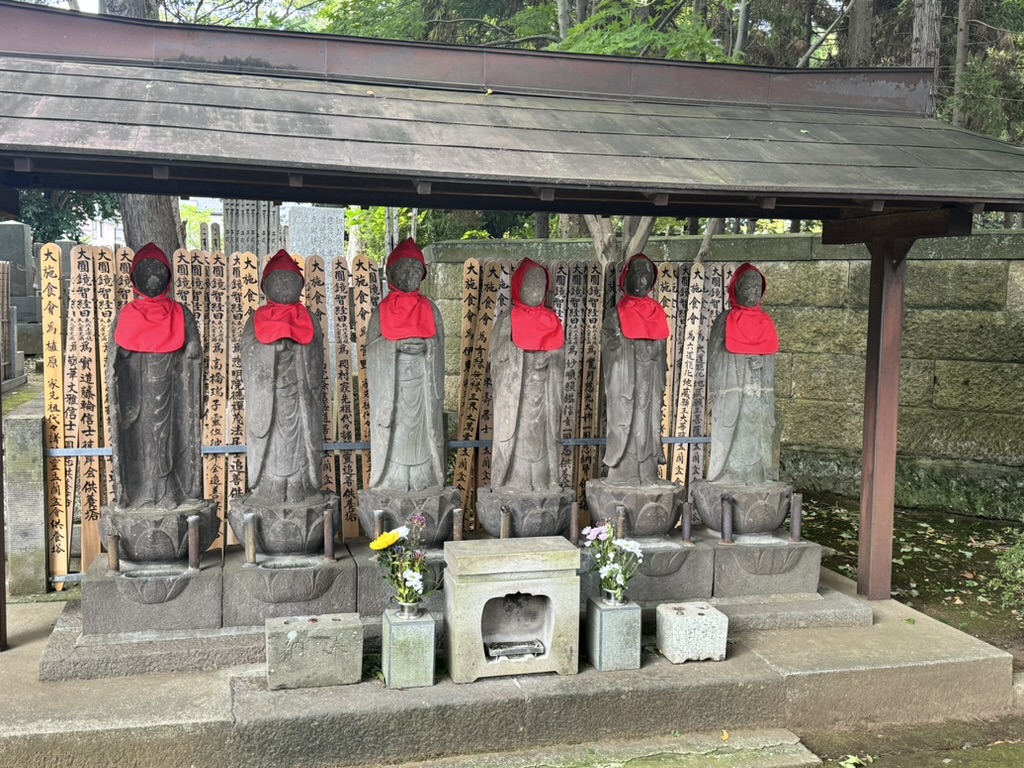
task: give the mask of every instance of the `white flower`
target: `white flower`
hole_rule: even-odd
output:
[[[620,539],[614,540],[614,546],[618,549],[622,551],[631,553],[636,556],[638,561],[642,561],[643,555],[639,543],[633,540]]]
[[[402,577],[406,586],[412,589],[419,594],[423,594],[423,575],[410,569],[406,569],[402,574]]]
[[[405,538],[409,536],[410,530],[408,526],[401,526],[396,529],[392,532],[399,534],[397,535],[401,538]]]
[[[621,574],[621,566],[616,563],[610,563],[600,567],[599,574],[602,579],[606,579],[612,574]],[[617,577],[621,579],[621,576]]]

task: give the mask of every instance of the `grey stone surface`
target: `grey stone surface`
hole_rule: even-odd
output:
[[[43,351],[42,340],[42,325],[39,323],[29,323],[23,324],[19,322],[17,330],[17,343],[18,349],[28,355],[41,356]]]
[[[224,567],[223,627],[263,625],[267,619],[285,616],[351,613],[356,611],[356,565],[346,550],[338,549],[336,561],[324,561],[322,557],[311,556],[275,557],[259,556],[257,566],[246,566],[242,552],[229,552]]]
[[[332,208],[293,206],[287,209],[288,249],[293,252],[305,256],[317,255],[327,259],[345,256],[345,212],[343,208]]]
[[[82,635],[82,602],[77,599],[68,602],[65,607],[58,603],[49,607],[63,608],[38,661],[38,680],[46,682],[98,679],[174,673],[184,675],[260,663],[265,660],[265,635],[263,627],[177,631],[144,630],[122,633]],[[199,713],[191,713],[191,719],[199,719]]]
[[[2,221],[0,225],[0,260],[11,263],[10,280],[10,292],[12,296],[27,296],[31,294],[36,275],[35,264],[33,259],[32,238],[31,228],[26,224],[15,221]]]
[[[731,515],[733,534],[747,534],[770,533],[776,530],[783,524],[790,510],[793,487],[781,482],[763,482],[747,485],[739,483],[713,482],[698,479],[692,482],[691,487],[694,506],[705,526],[717,532],[722,531],[724,515]]]
[[[472,682],[480,678],[554,671],[561,675],[575,675],[578,671],[579,641],[579,550],[560,536],[451,542],[445,544],[445,634],[449,673],[454,683]],[[488,657],[484,644],[541,641],[542,652],[514,658],[502,655]]]
[[[764,261],[759,253],[756,258],[769,286],[764,298],[766,307],[792,306],[845,307],[849,275],[849,262],[842,260],[821,261],[808,263],[801,261]],[[745,256],[742,260],[749,260],[752,256]]]
[[[606,604],[601,598],[592,597],[587,599],[585,633],[585,640],[588,660],[598,670],[604,672],[640,668],[641,627],[641,606],[631,600],[617,605]]]
[[[907,313],[904,323],[903,356],[907,357],[988,362],[1024,363],[1024,348],[1018,343],[1024,332],[1024,312],[922,309]]]
[[[680,531],[674,531],[670,536],[637,538],[643,554],[643,560],[637,572],[629,582],[627,596],[645,608],[650,608],[662,602],[673,602],[686,599],[704,599],[712,597],[714,572],[714,552],[709,545],[698,541],[688,546],[682,545]],[[600,596],[600,578],[596,572],[587,572],[581,579],[583,599]],[[586,566],[593,561],[585,548],[582,552]]]
[[[45,593],[48,589],[47,575],[47,510],[44,486],[44,474],[45,462],[43,458],[44,434],[41,399],[37,398],[18,409],[4,419],[4,495],[9,593],[13,596]]]
[[[110,572],[106,557],[96,557],[85,576],[82,587],[83,634],[104,634],[161,630],[200,630],[215,629],[221,627],[222,594],[225,584],[220,564],[220,551],[216,550],[205,553],[199,571],[190,571],[185,564],[174,563],[140,566],[136,568],[123,567],[120,572]]]
[[[502,509],[507,507],[511,514],[511,537],[556,536],[568,533],[571,520],[571,505],[576,498],[571,490],[558,488],[534,491],[505,488],[500,490],[477,488],[477,519],[485,530],[494,537],[500,537]]]
[[[937,409],[964,410],[1018,414],[1024,411],[1024,363],[988,363],[953,361],[935,361],[935,390],[934,405]]]
[[[907,261],[905,306],[912,308],[1000,310],[1005,307],[1007,297],[1008,261],[981,261],[962,259],[925,260],[914,258]]]
[[[363,627],[357,613],[344,613],[271,618],[265,624],[267,677],[268,689],[310,688],[358,683],[362,677]]]
[[[19,328],[27,324],[40,324],[42,321],[42,303],[41,299],[38,295],[22,296],[18,296],[12,295],[10,299],[11,306],[17,310],[17,317]],[[38,352],[27,350],[23,350],[32,354],[38,354]],[[19,344],[19,350],[23,348]]]
[[[659,536],[668,534],[678,522],[685,497],[685,489],[681,484],[664,482],[656,484],[622,486],[610,483],[606,478],[587,480],[585,487],[587,503],[593,522],[610,522],[617,527],[617,533],[623,537],[634,538]],[[624,508],[626,520],[625,530],[618,531],[620,508]]]
[[[817,593],[804,593],[781,595],[748,596],[732,598],[712,598],[709,602],[729,617],[731,632],[788,630],[827,627],[831,628],[872,626],[873,613],[869,604],[827,587],[820,587]]]
[[[749,543],[742,543],[739,538],[735,544],[725,545],[711,531],[702,531],[694,535],[713,547],[715,558],[714,597],[728,597],[817,592],[822,550],[820,545],[806,541],[791,543],[786,533],[777,533],[762,544],[758,538],[751,537]]]
[[[659,652],[675,665],[690,661],[710,660],[719,661],[725,660],[729,626],[729,617],[706,602],[664,603],[657,608],[657,643]]]
[[[1020,261],[1009,262],[1008,271],[1007,296],[1006,309],[1018,312],[1024,312],[1024,262]]]
[[[435,677],[435,618],[427,611],[417,618],[400,618],[395,607],[386,610],[382,616],[381,663],[387,687],[401,689],[433,686]]]
[[[435,686],[401,694],[372,679],[343,689],[268,690],[263,665],[207,673],[191,669],[129,682],[122,679],[39,682],[39,660],[49,629],[61,611],[59,603],[9,605],[12,649],[0,655],[0,678],[4,683],[4,715],[0,720],[0,765],[4,768],[72,768],[86,752],[94,768],[133,765],[162,768],[209,764],[299,768],[311,765],[362,766],[462,755],[466,765],[490,766],[479,753],[549,748],[553,745],[586,743],[579,748],[586,759],[590,748],[603,757],[605,746],[581,735],[579,712],[598,728],[602,739],[636,739],[658,751],[667,742],[686,743],[670,733],[708,732],[704,745],[729,746],[720,738],[723,725],[738,744],[749,744],[742,732],[752,728],[870,728],[883,721],[897,727],[943,720],[1013,716],[1012,656],[892,601],[876,601],[872,626],[736,634],[723,663],[674,665],[659,656],[646,656],[642,668],[603,675],[587,665],[573,679],[541,674],[456,685],[440,674]],[[825,572],[822,583],[853,598],[854,584]],[[54,699],[74,702],[54,719]],[[203,645],[191,640],[182,647],[196,647],[197,661],[205,661]],[[263,627],[257,636],[262,654]]]
[[[170,563],[184,561],[188,559],[188,540],[189,518],[196,515],[199,519],[199,552],[205,552],[217,538],[220,530],[220,519],[215,502],[206,500],[182,502],[171,508],[150,505],[128,509],[115,505],[102,507],[99,528],[102,539],[106,541],[111,534],[118,533],[120,558],[136,563]]]
[[[382,490],[364,489],[357,492],[358,504],[357,512],[364,535],[372,539],[374,535],[374,511],[383,510],[383,529],[387,531],[405,525],[412,515],[419,514],[426,518],[427,524],[420,539],[423,547],[437,547],[452,537],[454,522],[454,510],[460,506],[459,490],[449,487],[430,489],[413,492],[395,492]]]
[[[235,535],[241,543],[245,541],[245,516],[253,513],[256,529],[256,549],[259,554],[280,555],[297,554],[301,555],[320,554],[324,553],[324,515],[329,513],[333,522],[333,531],[340,531],[340,515],[337,495],[317,492],[300,501],[284,502],[263,501],[255,494],[249,493],[229,500],[228,520]]]

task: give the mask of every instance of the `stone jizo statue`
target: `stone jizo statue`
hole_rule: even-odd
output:
[[[763,275],[751,264],[743,264],[734,274],[729,286],[732,308],[718,317],[712,328],[709,339],[708,379],[711,402],[711,449],[707,480],[713,483],[752,485],[777,481],[779,474],[779,435],[775,409],[774,375],[776,354],[779,348],[778,336],[771,318],[760,307],[766,284]]]
[[[262,286],[266,301],[245,324],[241,341],[241,357],[246,409],[248,489],[257,503],[296,502],[321,496],[324,410],[322,332],[310,312],[299,300],[304,283],[301,270],[288,253],[282,249],[268,262],[263,275]]]
[[[631,256],[621,274],[620,286],[623,293],[615,312],[609,314],[602,327],[602,357],[607,419],[607,446],[604,459],[609,484],[629,486],[653,485],[659,482],[658,466],[665,461],[661,440],[661,417],[667,369],[666,347],[669,330],[664,308],[649,295],[654,286],[657,272],[651,260],[642,253]]]
[[[140,248],[133,258],[130,275],[136,298],[120,311],[114,322],[113,339],[107,359],[111,395],[110,410],[116,504],[124,510],[148,507],[174,508],[183,503],[201,501],[203,486],[201,451],[203,353],[194,316],[188,308],[170,298],[171,266],[168,257],[152,242]]]
[[[512,275],[512,308],[497,317],[493,326],[490,361],[494,395],[494,417],[491,471],[491,486],[493,490],[513,489],[525,491],[554,490],[559,489],[559,468],[561,449],[561,416],[563,404],[564,362],[564,334],[561,322],[555,313],[544,305],[549,279],[547,269],[526,258]]]
[[[444,386],[444,337],[441,316],[435,304],[419,292],[420,283],[427,276],[423,253],[411,238],[398,245],[387,260],[386,268],[390,291],[370,317],[366,348],[371,414],[371,489],[400,493],[442,488],[445,479],[444,440],[442,421]]]

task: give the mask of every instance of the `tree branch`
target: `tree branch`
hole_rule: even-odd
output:
[[[832,32],[837,28],[839,24],[846,16],[854,4],[859,0],[850,0],[848,4],[842,9],[837,17],[833,22],[818,39],[815,43],[812,44],[797,63],[795,68],[799,68],[808,66],[811,57],[824,43]]]

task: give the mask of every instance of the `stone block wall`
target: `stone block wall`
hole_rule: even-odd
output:
[[[902,506],[1024,521],[1024,232],[991,232],[970,237],[918,241],[909,254],[906,281],[906,309],[901,378],[897,503]],[[764,304],[776,321],[782,350],[777,361],[778,406],[782,425],[782,473],[802,490],[856,497],[859,493],[869,272],[869,256],[864,246],[823,246],[818,238],[807,235],[721,236],[713,244],[712,261],[756,262],[769,282]],[[447,334],[448,410],[457,410],[457,400],[462,262],[469,257],[518,259],[528,256],[540,262],[594,257],[590,241],[466,241],[436,244],[427,249],[431,272],[424,290],[440,304]],[[699,245],[699,238],[652,238],[645,252],[653,259],[691,261]]]

